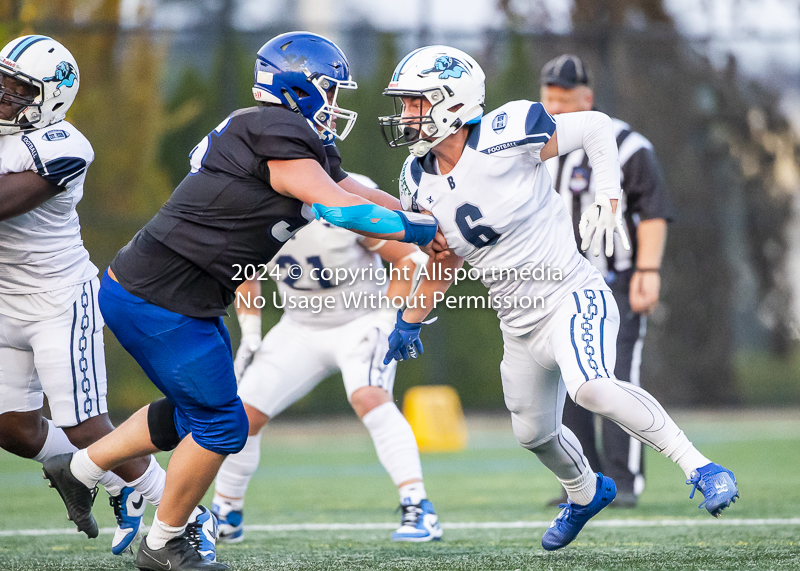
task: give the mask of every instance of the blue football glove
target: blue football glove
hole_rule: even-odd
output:
[[[423,353],[423,347],[419,335],[422,325],[432,323],[437,318],[421,323],[407,323],[402,318],[403,310],[398,310],[396,323],[394,331],[390,335],[388,341],[389,349],[384,359],[384,365],[388,365],[393,359],[399,361],[412,359]]]

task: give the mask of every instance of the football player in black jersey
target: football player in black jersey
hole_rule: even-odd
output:
[[[141,543],[136,562],[139,569],[228,569],[215,561],[215,550],[203,533],[185,533],[187,520],[213,480],[225,456],[240,451],[248,437],[248,421],[237,391],[229,336],[222,319],[241,282],[236,268],[267,263],[286,241],[319,212],[338,217],[348,227],[369,236],[417,243],[431,254],[437,227],[434,218],[402,212],[398,199],[352,180],[342,169],[334,140],[347,136],[357,115],[337,106],[339,89],[355,89],[346,57],[334,43],[316,34],[293,32],[269,40],[257,54],[253,94],[260,105],[232,113],[191,152],[191,171],[156,215],[116,256],[102,281],[99,304],[107,325],[166,397],[141,409],[112,433],[83,451],[56,457],[44,468],[64,493],[70,515],[80,529],[93,521],[91,490],[99,477],[126,459],[173,448],[164,493],[148,536]],[[435,238],[437,252],[447,247],[440,234]]]

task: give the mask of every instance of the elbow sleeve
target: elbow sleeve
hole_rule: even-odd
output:
[[[596,193],[605,192],[611,199],[619,199],[621,195],[620,182],[620,170],[617,145],[612,121],[607,115],[594,111],[585,111],[555,115],[559,155],[563,155],[583,147],[592,167]]]

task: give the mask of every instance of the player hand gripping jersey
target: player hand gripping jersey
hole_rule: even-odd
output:
[[[204,559],[190,540],[198,534],[186,534],[187,521],[227,455],[241,451],[248,437],[248,419],[237,393],[229,336],[222,319],[238,285],[235,267],[267,263],[296,231],[313,219],[311,203],[337,208],[353,206],[368,210],[369,216],[359,228],[370,235],[429,245],[437,229],[432,217],[409,216],[376,205],[363,195],[396,209],[400,205],[394,197],[351,181],[340,167],[339,155],[332,141],[348,132],[356,115],[337,107],[339,89],[355,89],[346,57],[336,45],[321,36],[299,32],[280,35],[263,45],[256,59],[253,94],[262,105],[233,112],[191,151],[191,171],[152,220],[117,254],[100,287],[99,304],[107,324],[166,398],[141,409],[107,437],[74,455],[62,483],[72,491],[63,499],[92,523],[90,486],[124,459],[162,450],[173,450],[163,497],[148,536],[140,544],[136,562],[140,569],[227,569],[226,565]]]
[[[409,425],[392,400],[396,363],[382,363],[396,312],[388,303],[393,298],[398,305],[409,295],[417,267],[426,264],[429,257],[414,246],[366,238],[319,220],[308,225],[292,238],[261,274],[278,277],[276,304],[284,307],[284,315],[262,340],[260,311],[246,301],[260,294],[260,281],[250,279],[238,289],[237,310],[243,338],[235,359],[239,390],[250,424],[248,441],[242,451],[225,459],[215,482],[214,512],[219,516],[221,541],[236,542],[244,539],[243,518],[244,498],[249,481],[259,464],[261,432],[266,423],[312,390],[321,380],[338,371],[342,373],[347,398],[371,435],[380,461],[399,490],[402,514],[401,527],[391,535],[394,541],[422,542],[440,539],[442,533],[435,510],[426,496],[416,439]],[[391,264],[391,283],[379,272],[384,269],[381,259]],[[366,186],[375,186],[366,178]]]
[[[549,551],[566,546],[575,538],[586,522],[616,497],[614,481],[591,469],[575,436],[559,422],[566,390],[579,405],[611,419],[632,435],[681,465],[690,484],[704,492],[706,509],[716,517],[738,494],[733,474],[700,454],[657,402],[642,389],[617,382],[613,375],[619,314],[614,299],[598,271],[577,252],[569,216],[560,197],[553,190],[542,160],[583,147],[593,168],[598,194],[604,194],[606,206],[589,208],[607,240],[619,222],[610,211],[620,194],[617,149],[609,117],[592,111],[550,117],[539,103],[515,100],[483,117],[484,73],[468,54],[443,45],[416,49],[399,63],[384,94],[394,98],[398,114],[381,119],[390,146],[409,145],[413,156],[406,161],[399,180],[403,208],[432,211],[451,249],[449,257],[440,256],[445,270],[460,267],[464,259],[480,270],[527,269],[542,266],[561,269],[561,280],[524,280],[489,272],[484,280],[492,296],[513,302],[527,296],[544,299],[543,306],[529,309],[503,304],[498,309],[505,344],[501,373],[506,404],[511,412],[514,433],[521,445],[533,452],[557,476],[570,498],[543,537],[542,546]],[[416,357],[420,347],[419,334],[422,322],[432,308],[433,294],[446,291],[450,284],[445,272],[443,279],[423,281],[392,333],[388,358]],[[561,371],[560,381],[543,380],[529,373],[533,363]]]
[[[83,245],[76,207],[83,195],[86,173],[95,156],[89,141],[64,118],[76,96],[80,84],[77,62],[62,44],[46,36],[32,35],[14,39],[0,51],[0,445],[10,452],[43,463],[96,441],[113,429],[107,414],[107,386],[103,339],[103,320],[97,305],[97,270]],[[128,548],[142,526],[145,499],[157,505],[165,473],[152,457],[125,462],[100,480],[109,495],[119,525],[112,541],[112,551],[117,555]],[[43,396],[47,395],[52,421],[42,416]],[[90,537],[97,537],[97,526],[84,529]]]

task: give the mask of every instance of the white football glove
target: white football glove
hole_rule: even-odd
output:
[[[260,346],[262,341],[261,332],[261,316],[250,314],[243,314],[239,316],[240,327],[242,334],[240,344],[233,363],[235,376],[238,382],[242,377],[245,371],[252,361],[256,352]]]
[[[592,245],[592,254],[596,256],[600,255],[603,236],[605,236],[605,255],[610,256],[614,254],[614,231],[619,232],[621,241],[625,250],[630,250],[630,244],[622,222],[621,209],[618,204],[617,214],[613,213],[610,199],[606,193],[596,193],[595,202],[582,214],[579,224],[579,232],[582,239],[581,250],[586,251]]]

